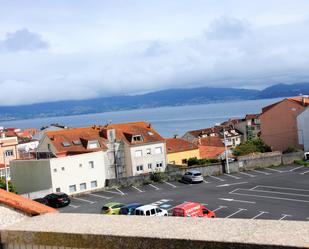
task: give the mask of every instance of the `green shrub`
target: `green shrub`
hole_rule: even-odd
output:
[[[299,160],[295,160],[294,163],[298,165],[302,165],[308,167],[309,167],[309,161]]]
[[[263,140],[259,139],[253,139],[255,140],[250,140],[242,144],[241,144],[234,149],[233,154],[236,156],[240,156],[249,154],[257,152],[263,153],[267,152],[271,152],[271,147],[266,144],[265,144]]]
[[[159,171],[155,171],[157,172],[153,172],[151,175],[151,180],[154,182],[160,182],[160,183],[164,181],[165,180],[164,173]]]
[[[188,166],[201,165],[207,165],[215,163],[217,163],[220,161],[217,159],[208,159],[206,158],[202,159],[198,159],[195,157],[193,158],[189,158],[187,162]]]
[[[0,188],[6,190],[6,183],[5,178],[0,178]],[[9,180],[8,186],[9,184],[9,191],[15,193],[16,193],[16,189],[15,188]]]
[[[287,149],[282,152],[284,154],[296,152],[300,151],[299,150],[297,147],[293,146],[289,146]]]

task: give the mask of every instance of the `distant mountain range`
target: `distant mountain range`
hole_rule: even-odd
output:
[[[106,97],[83,100],[77,100],[50,102],[29,105],[13,106],[0,106],[0,121],[9,120],[24,119],[40,117],[46,117],[59,116],[74,115],[112,111],[135,109],[168,106],[172,106],[189,105],[220,102],[261,99],[281,97],[296,96],[300,94],[309,95],[309,83],[298,83],[289,85],[285,84],[280,84],[274,85],[263,90],[238,89],[234,88],[216,88],[206,87],[187,89],[171,89],[153,92],[141,95],[129,96],[122,96]]]

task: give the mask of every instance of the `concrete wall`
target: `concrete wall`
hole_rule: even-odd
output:
[[[291,101],[287,100],[283,100],[282,102],[276,105],[267,111],[261,114],[260,118],[261,120],[261,137],[265,142],[267,144],[272,147],[272,150],[281,151],[285,150],[288,146],[299,146],[298,140],[297,121],[297,117],[304,109],[304,107],[298,103]]]
[[[304,147],[304,151],[309,152],[309,113],[309,107],[308,107],[297,117],[298,135],[298,139],[300,145],[301,143]]]
[[[50,189],[52,189],[52,185],[50,167],[50,160],[14,160],[16,161],[11,161],[10,165],[11,173],[11,180],[17,191],[20,194],[32,193],[33,192],[42,191],[46,193],[45,191],[49,192]],[[36,198],[38,196],[31,196],[32,198]]]
[[[239,167],[240,168],[244,170],[250,170],[258,168],[263,168],[271,166],[277,166],[281,165],[282,161],[282,156],[281,152],[272,152],[268,153],[259,154],[255,155],[245,156],[238,157],[238,161]]]
[[[294,153],[282,154],[282,164],[284,165],[293,164],[295,160],[302,160],[304,157],[304,153],[302,152],[298,152]]]

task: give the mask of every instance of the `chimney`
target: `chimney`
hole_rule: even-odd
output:
[[[302,95],[302,105],[305,106],[306,106],[306,98],[308,98],[308,95]]]
[[[174,139],[176,139],[178,135],[176,134],[174,134],[173,138],[174,136]]]

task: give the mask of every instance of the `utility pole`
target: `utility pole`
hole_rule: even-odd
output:
[[[228,155],[227,147],[226,143],[226,139],[225,128],[223,128],[224,139],[225,151],[225,155],[227,170],[228,175],[230,172],[229,166]]]
[[[5,160],[5,152],[3,152],[4,167],[5,171],[5,175],[6,187],[6,191],[9,192],[8,179],[8,175],[7,168]]]

